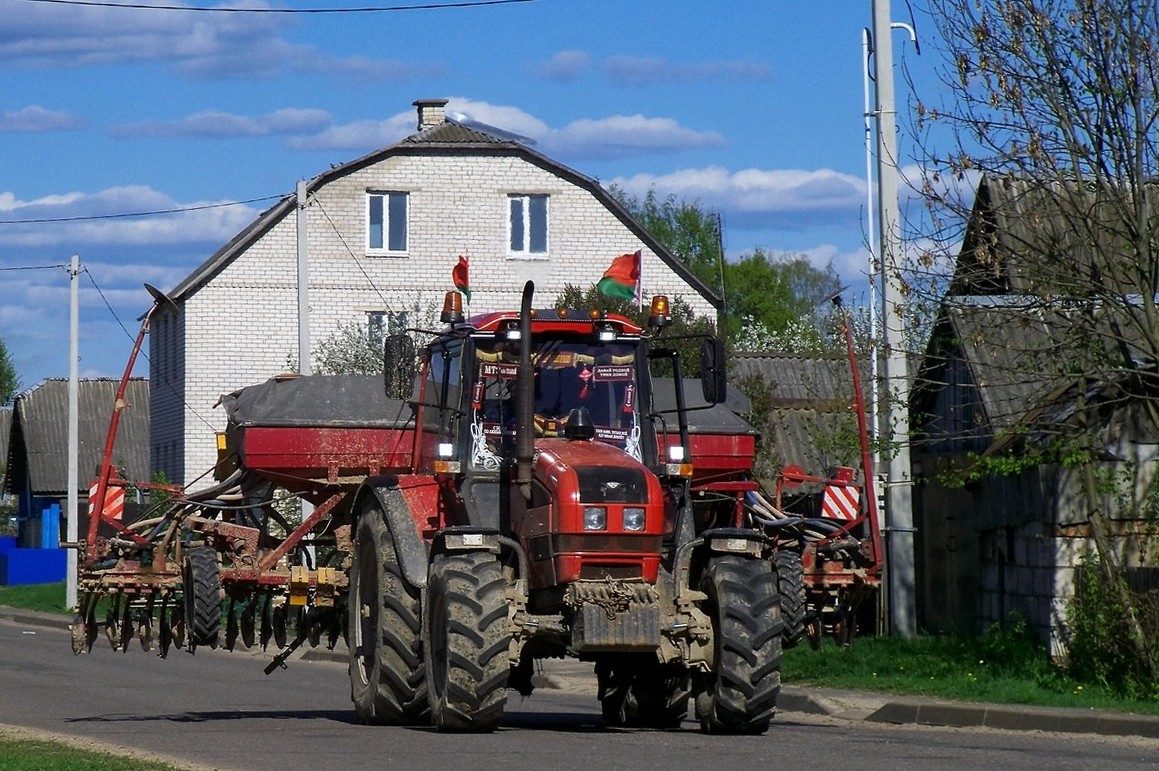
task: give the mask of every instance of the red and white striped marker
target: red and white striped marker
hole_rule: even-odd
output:
[[[824,489],[822,504],[822,516],[829,518],[852,520],[857,518],[859,514],[860,488],[852,485],[839,485],[827,484]]]
[[[104,517],[122,521],[124,509],[125,491],[124,487],[109,485],[106,489],[105,499],[102,513]],[[99,483],[94,481],[89,487],[89,500],[88,513],[90,517],[93,515],[95,500]]]

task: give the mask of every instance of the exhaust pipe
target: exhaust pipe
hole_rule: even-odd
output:
[[[532,464],[534,455],[534,374],[531,361],[531,310],[534,287],[533,281],[528,280],[524,287],[519,321],[520,327],[520,344],[517,386],[516,423],[516,484],[527,502],[531,501]]]

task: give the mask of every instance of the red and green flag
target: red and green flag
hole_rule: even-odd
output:
[[[467,257],[459,255],[458,262],[453,269],[452,274],[453,285],[464,294],[467,304],[471,303],[471,292],[469,282],[469,262]]]
[[[627,300],[633,300],[637,299],[640,278],[641,250],[632,253],[624,254],[614,259],[611,265],[604,273],[597,285],[597,289],[606,296]]]

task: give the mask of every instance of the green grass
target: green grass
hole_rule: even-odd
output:
[[[66,606],[66,585],[64,581],[47,584],[17,585],[11,586],[0,586],[0,605],[4,605],[29,610],[63,614],[69,614],[70,610]]]
[[[0,737],[0,771],[176,771],[178,767],[165,763],[82,749],[63,743],[31,739]]]
[[[844,649],[827,639],[816,652],[805,643],[784,653],[782,680],[789,685],[857,689],[958,700],[1027,705],[1106,709],[1159,715],[1159,703],[1119,699],[1096,684],[1079,682],[1051,662],[1046,651],[1020,636],[998,632],[980,638],[921,636],[909,640],[889,637],[859,638]]]

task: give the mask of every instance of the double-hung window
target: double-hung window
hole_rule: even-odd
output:
[[[371,253],[405,253],[408,248],[408,194],[404,192],[372,192],[367,195],[367,250]]]
[[[545,194],[518,194],[509,196],[509,249],[512,256],[546,256],[548,249],[548,204],[549,196]]]

